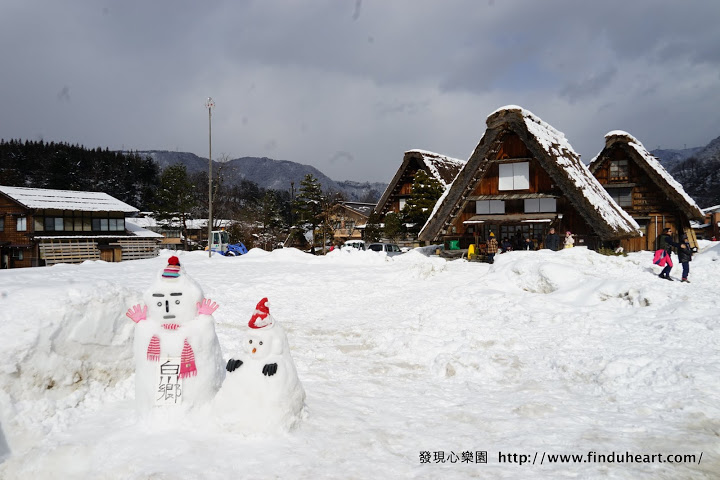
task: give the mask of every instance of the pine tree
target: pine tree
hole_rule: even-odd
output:
[[[444,192],[444,188],[440,182],[427,174],[424,170],[419,170],[416,174],[412,186],[411,194],[401,212],[402,220],[407,225],[410,232],[417,234],[424,225],[432,212],[435,205]]]
[[[391,212],[386,215],[384,220],[383,235],[390,240],[394,242],[403,237],[405,232],[405,229],[403,224],[401,215],[393,212]]]
[[[323,194],[321,186],[318,180],[311,174],[307,174],[301,182],[298,194],[293,203],[293,209],[295,221],[295,226],[299,228],[302,232],[313,231],[313,240],[311,243],[311,253],[315,255],[315,232],[320,224],[323,200]]]
[[[363,235],[363,240],[367,243],[371,243],[379,241],[382,235],[381,218],[379,214],[373,211],[370,215],[366,224]]]
[[[155,213],[158,219],[163,220],[169,220],[176,217],[180,218],[184,249],[187,250],[187,230],[186,221],[191,211],[197,204],[197,200],[194,195],[194,186],[189,179],[185,165],[177,164],[168,167],[163,171],[160,177],[160,184],[157,190],[156,195]]]

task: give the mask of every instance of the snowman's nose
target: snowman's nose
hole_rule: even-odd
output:
[[[256,348],[253,348],[252,351],[253,354],[256,353]]]

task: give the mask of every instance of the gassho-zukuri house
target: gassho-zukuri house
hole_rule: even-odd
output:
[[[586,246],[594,249],[606,244],[618,245],[641,235],[638,225],[631,216],[616,204],[573,149],[563,134],[530,112],[518,106],[506,106],[490,114],[486,121],[487,129],[473,153],[443,197],[439,199],[433,212],[419,234],[420,241],[432,243],[444,242],[447,248],[451,241],[462,250],[472,244],[485,241],[492,231],[499,241],[504,238],[531,237],[541,244],[551,227],[562,237],[567,230],[573,232],[576,246]]]
[[[40,266],[61,263],[80,263],[87,260],[117,261],[152,257],[157,256],[161,235],[135,226],[125,221],[126,216],[138,213],[137,209],[103,192],[72,191],[18,187],[0,186],[0,256],[3,268]]]
[[[702,222],[705,214],[678,182],[673,178],[653,155],[634,137],[626,132],[617,130],[605,134],[605,147],[590,164],[589,169],[608,192],[619,206],[629,213],[638,224],[644,236],[627,240],[628,251],[655,250],[655,240],[664,227],[673,227],[677,233],[684,232],[688,234],[692,246],[697,246],[694,233],[690,223],[691,220]]]
[[[405,152],[400,166],[375,207],[375,212],[383,216],[392,212],[397,213],[401,211],[412,192],[412,186],[418,171],[423,170],[431,177],[435,179],[447,190],[460,170],[465,165],[465,161],[449,157],[436,153],[418,149],[414,149]]]

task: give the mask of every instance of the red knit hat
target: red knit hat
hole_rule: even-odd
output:
[[[268,299],[266,298],[261,299],[256,306],[255,312],[252,316],[248,324],[249,328],[258,329],[267,327],[271,327],[274,325],[274,321],[272,317],[269,312]]]
[[[180,275],[181,268],[178,256],[173,256],[168,259],[168,263],[167,267],[163,270],[162,277],[169,279],[177,279]]]

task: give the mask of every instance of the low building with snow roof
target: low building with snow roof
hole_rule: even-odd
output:
[[[620,207],[630,214],[640,227],[644,237],[630,239],[622,243],[627,251],[655,250],[655,240],[664,227],[674,228],[677,233],[684,232],[688,234],[691,244],[696,247],[694,231],[691,227],[691,221],[700,222],[704,220],[703,212],[693,199],[686,193],[681,184],[674,179],[654,156],[637,139],[627,132],[616,130],[605,134],[605,146],[590,164],[589,169]]]
[[[0,186],[0,256],[3,268],[51,265],[58,263],[80,263],[87,260],[117,261],[157,256],[160,235],[126,222],[126,217],[138,213],[137,209],[103,192],[70,191],[6,186]]]
[[[535,248],[541,248],[550,228],[554,228],[561,237],[569,230],[575,237],[575,246],[601,247],[604,242],[618,241],[640,236],[637,223],[615,203],[607,192],[593,176],[563,134],[530,112],[518,106],[506,106],[492,113],[486,120],[487,128],[477,147],[446,193],[437,203],[435,209],[419,234],[419,240],[432,243],[444,242],[446,247],[464,249],[473,244],[478,246],[482,253],[483,245],[492,232],[499,242],[505,238],[522,248],[526,238],[532,239]]]

